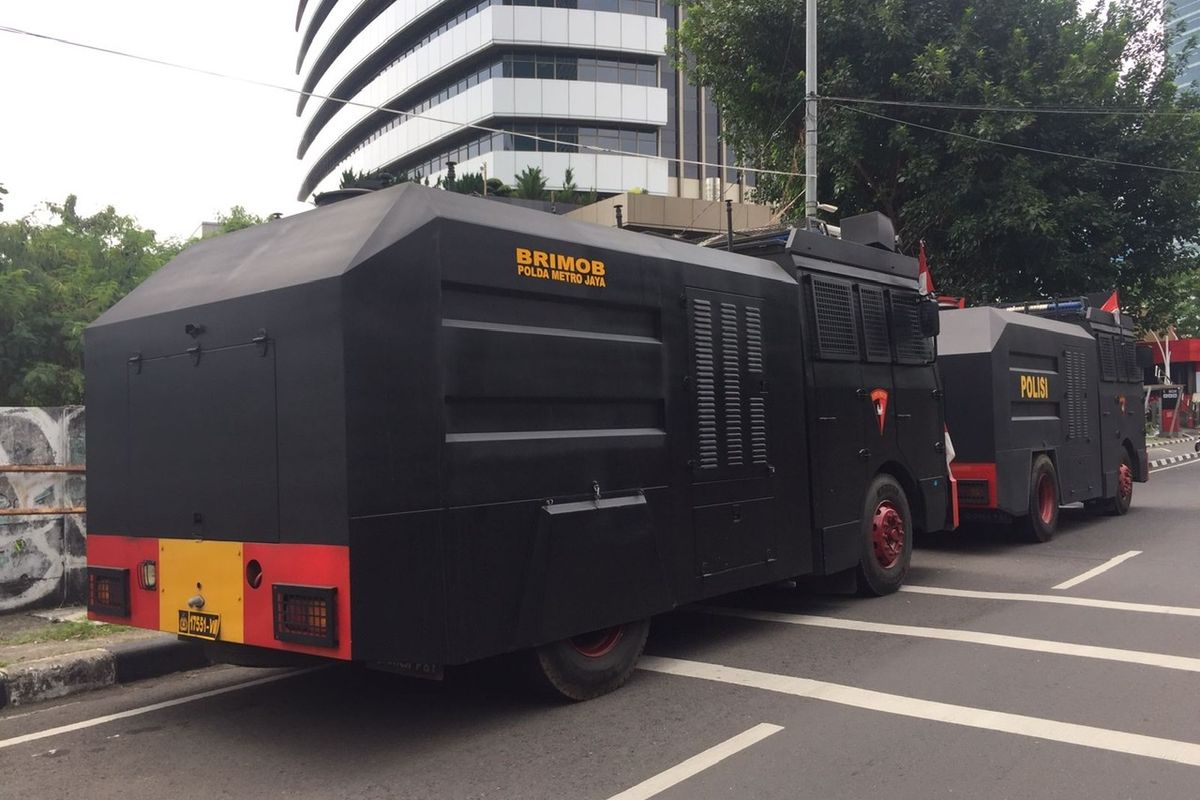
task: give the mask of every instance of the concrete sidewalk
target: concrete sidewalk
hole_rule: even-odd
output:
[[[1161,438],[1151,437],[1147,439],[1147,446],[1150,456],[1149,463],[1150,469],[1157,469],[1190,461],[1200,458],[1199,445],[1194,443],[1200,442],[1195,430],[1184,430],[1180,434],[1167,438]]]
[[[61,697],[125,682],[206,666],[210,663],[198,643],[182,641],[170,634],[88,622],[83,608],[62,608],[50,610],[18,612],[0,616],[0,706],[24,704]]]
[[[1153,436],[1148,436],[1146,440],[1147,447],[1158,447],[1195,441],[1200,435],[1194,430],[1183,430],[1178,433],[1163,437]]]

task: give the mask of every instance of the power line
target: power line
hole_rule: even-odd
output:
[[[1167,110],[1122,108],[1054,106],[1000,106],[981,104],[970,104],[929,101],[889,100],[866,98],[856,98],[822,95],[818,99],[832,102],[889,106],[912,108],[925,108],[941,110],[1010,113],[1112,116],[1190,116],[1200,114],[1200,109],[1192,110]]]
[[[1127,162],[1049,150],[994,140],[908,121],[861,109],[834,103],[835,107],[858,114],[876,118],[898,124],[982,143],[1029,152],[1109,165],[1139,168],[1172,173],[1200,176],[1200,170],[1194,170]]]
[[[290,93],[412,119],[420,119],[467,129],[472,129],[495,134],[505,134],[530,140],[557,145],[561,144],[599,153],[624,156],[647,157],[642,153],[565,141],[549,137],[445,119],[419,113],[401,111],[348,99],[306,91],[275,83],[188,65],[12,27],[0,24],[0,32],[24,36],[155,65]],[[795,177],[807,177],[802,173],[736,165],[731,167],[747,172]],[[685,159],[671,159],[683,164],[722,168],[732,168],[719,163]]]

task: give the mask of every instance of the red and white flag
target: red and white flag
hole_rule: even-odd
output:
[[[919,265],[918,282],[920,291],[925,294],[935,294],[935,289],[930,269],[928,265],[924,239],[919,242],[919,253],[918,257]]]
[[[1109,298],[1105,301],[1100,310],[1113,314],[1119,321],[1120,315],[1119,307],[1120,307],[1119,295],[1117,291],[1113,291]]]

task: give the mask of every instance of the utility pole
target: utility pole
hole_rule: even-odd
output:
[[[726,199],[725,201],[727,220],[727,249],[732,252],[734,239],[733,232],[733,226],[732,199]]]
[[[806,102],[805,125],[805,215],[808,220],[815,219],[818,211],[817,180],[817,126],[818,122],[817,95],[818,90],[817,75],[817,0],[806,0]]]

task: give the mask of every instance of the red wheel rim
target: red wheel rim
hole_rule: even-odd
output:
[[[1131,468],[1127,463],[1121,463],[1119,470],[1119,491],[1121,499],[1127,501],[1132,497],[1133,487],[1133,477]]]
[[[1048,525],[1052,522],[1057,506],[1057,499],[1054,482],[1048,473],[1043,473],[1038,480],[1037,489],[1037,494],[1039,506],[1039,512],[1042,522]]]
[[[885,500],[876,507],[872,523],[872,540],[875,557],[879,565],[884,569],[890,569],[896,565],[904,552],[905,542],[905,527],[902,515],[893,503]]]
[[[623,626],[613,626],[615,627],[600,630],[574,637],[569,640],[572,647],[580,654],[589,658],[599,658],[611,652],[619,642],[623,635]]]

